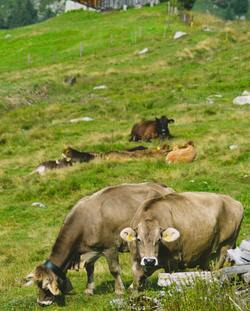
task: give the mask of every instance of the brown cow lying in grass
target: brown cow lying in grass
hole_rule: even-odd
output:
[[[63,152],[62,154],[63,158],[71,160],[74,163],[78,162],[80,163],[84,162],[88,162],[94,159],[95,158],[95,154],[94,153],[82,152],[81,152],[70,147],[67,147]]]
[[[168,145],[166,144],[165,144],[161,147],[160,147],[152,149],[147,149],[132,151],[134,152],[128,151],[113,151],[102,153],[97,155],[97,158],[113,161],[126,161],[130,159],[141,159],[145,158],[149,159],[162,158],[168,154],[169,150],[170,150]]]
[[[194,161],[194,158],[195,160],[197,154],[195,149],[194,147],[194,143],[191,141],[188,142],[188,143],[181,147],[178,147],[176,144],[173,149],[173,150],[168,153],[166,157],[166,159],[167,163],[171,164],[172,163],[188,163]]]
[[[169,119],[165,116],[163,116],[159,119],[155,118],[154,122],[153,120],[143,121],[134,125],[132,129],[131,134],[130,141],[140,141],[138,140],[150,141],[151,139],[158,138],[158,137],[162,139],[170,138],[172,137],[169,131],[168,126],[169,123],[173,123],[174,121],[173,119]]]
[[[47,172],[45,171],[51,170],[63,168],[67,167],[72,166],[72,161],[70,160],[64,159],[60,159],[62,160],[51,160],[43,162],[34,169],[29,175],[31,175],[37,173],[41,175],[43,175]]]

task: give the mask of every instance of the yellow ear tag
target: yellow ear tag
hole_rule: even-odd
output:
[[[158,151],[162,150],[161,149],[158,145],[157,150]]]
[[[167,242],[171,242],[171,235],[170,235],[167,233],[166,232],[163,236],[163,240]]]
[[[134,237],[130,234],[128,234],[127,239],[129,241],[133,241]]]
[[[68,157],[67,157],[66,160],[68,162],[69,162],[73,159]]]

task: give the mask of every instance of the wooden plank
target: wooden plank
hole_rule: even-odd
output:
[[[238,265],[230,267],[226,267],[218,271],[213,272],[207,271],[200,271],[202,272],[196,271],[187,272],[167,273],[159,273],[158,278],[158,285],[163,287],[165,286],[169,286],[172,284],[176,284],[177,286],[184,285],[191,285],[198,279],[204,280],[209,282],[218,281],[224,282],[225,281],[229,281],[237,275],[242,276],[243,281],[244,281],[248,284],[250,281],[250,264],[245,265]]]
[[[229,280],[235,276],[236,275],[241,275],[246,273],[250,273],[250,264],[244,265],[245,264],[241,265],[234,265],[236,266],[222,268],[219,272],[220,272],[220,278],[222,281]]]
[[[243,279],[246,284],[250,284],[250,273],[246,273],[243,275]]]
[[[209,271],[203,271],[199,272],[197,271],[195,272],[191,271],[193,272],[188,272],[168,273],[159,273],[158,280],[158,285],[161,286],[168,286],[174,283],[175,284],[179,286],[180,285],[190,285],[194,283],[197,279],[201,279],[203,280],[210,281],[210,282],[214,280],[214,278],[213,274]]]

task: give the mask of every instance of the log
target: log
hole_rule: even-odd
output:
[[[198,279],[209,281],[209,282],[214,281],[214,277],[211,271],[192,272],[194,271],[191,272],[187,272],[169,273],[159,273],[158,280],[158,285],[163,287],[166,286],[170,286],[171,284],[175,284],[178,286],[187,285],[191,285]]]
[[[159,273],[158,278],[158,285],[162,287],[166,286],[170,286],[172,284],[176,284],[176,286],[191,285],[198,279],[204,280],[210,282],[218,281],[222,282],[229,281],[234,277],[238,275],[242,277],[242,280],[248,284],[250,281],[250,264],[245,265],[237,265],[235,266],[222,268],[221,270],[213,272],[207,271],[200,271],[202,272],[196,271],[187,272],[167,273]]]
[[[243,275],[243,279],[246,284],[250,284],[250,273],[246,273]]]
[[[250,264],[245,264],[247,265],[242,264],[244,265],[234,265],[236,266],[222,268],[219,272],[220,273],[220,277],[221,281],[226,281],[226,280],[230,281],[231,279],[237,275],[242,275],[246,273],[250,273]]]

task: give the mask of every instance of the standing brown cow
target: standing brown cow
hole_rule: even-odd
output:
[[[52,249],[47,261],[43,264],[38,266],[27,278],[28,280],[27,285],[31,285],[34,281],[38,287],[39,291],[37,302],[41,305],[49,305],[53,302],[54,297],[62,293],[66,294],[72,289],[72,285],[66,275],[67,270],[71,268],[80,258],[87,271],[87,284],[85,294],[93,294],[94,284],[94,266],[97,259],[103,255],[106,259],[111,273],[115,279],[115,290],[117,294],[123,292],[124,288],[120,273],[120,268],[118,258],[118,251],[127,251],[127,246],[118,235],[124,226],[128,226],[138,207],[145,199],[161,194],[173,193],[173,189],[151,182],[138,184],[124,184],[105,188],[88,197],[81,199],[72,210],[66,218]]]
[[[168,126],[169,123],[174,123],[174,119],[169,119],[165,116],[162,116],[160,119],[156,118],[153,120],[143,121],[134,125],[131,132],[131,136],[130,141],[137,141],[142,140],[149,141],[152,139],[159,137],[162,139],[170,138],[172,137],[169,131]]]
[[[128,244],[130,249],[133,262],[132,268],[134,276],[133,288],[136,289],[143,287],[146,278],[159,268],[164,268],[166,272],[187,267],[191,268],[198,265],[202,268],[207,268],[209,260],[214,256],[218,258],[216,268],[222,267],[224,263],[227,250],[235,246],[236,241],[240,228],[243,217],[243,208],[241,203],[228,196],[220,194],[200,192],[188,192],[184,193],[173,193],[166,196],[161,196],[148,200],[138,209],[136,214],[131,223],[131,227],[121,230],[121,236]]]

